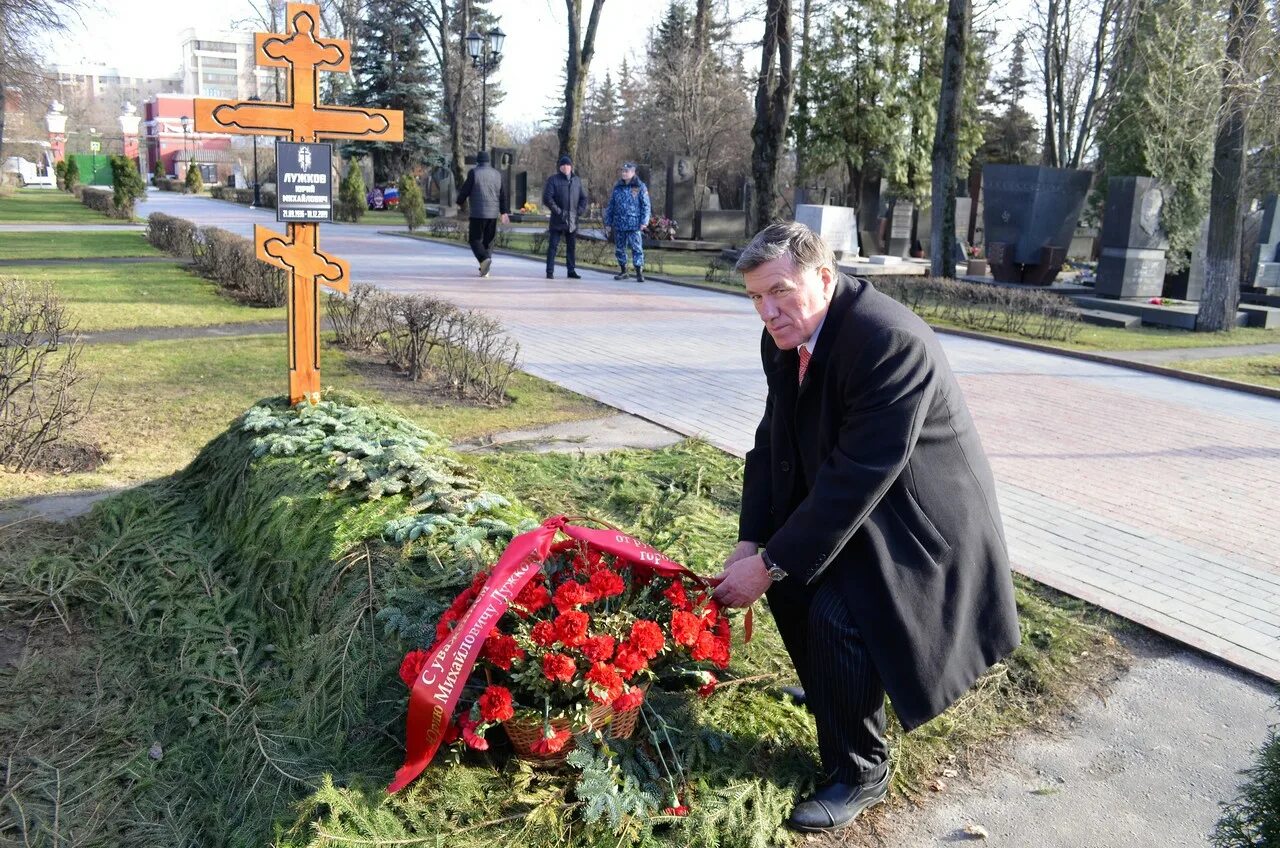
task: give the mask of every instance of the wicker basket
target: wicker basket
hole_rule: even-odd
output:
[[[550,726],[557,733],[567,729],[576,734],[584,730],[603,730],[608,736],[618,739],[630,738],[635,730],[641,706],[617,713],[608,705],[595,705],[589,712],[585,723],[576,724],[565,718],[551,719]],[[543,736],[544,721],[536,719],[512,719],[502,724],[517,755],[523,759],[547,765],[562,764],[577,745],[572,737],[560,751],[552,754],[540,755],[533,752],[532,745]]]

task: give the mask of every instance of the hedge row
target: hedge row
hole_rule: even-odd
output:
[[[255,306],[277,307],[286,303],[286,283],[285,272],[259,261],[252,241],[214,227],[197,227],[185,219],[154,212],[148,218],[147,238],[153,246],[171,255],[191,261],[200,275],[213,281],[236,299]]]
[[[253,204],[254,194],[252,188],[237,188],[229,186],[217,185],[209,187],[209,194],[216,199],[225,200],[248,205]]]
[[[874,286],[926,318],[938,318],[975,331],[1000,331],[1036,339],[1071,341],[1081,329],[1078,310],[1068,299],[1046,291],[979,284],[923,277],[875,277]]]

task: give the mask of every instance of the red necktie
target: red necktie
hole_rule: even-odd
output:
[[[802,383],[806,374],[810,361],[811,355],[806,346],[803,345],[798,348],[799,360],[799,370],[798,383]]]

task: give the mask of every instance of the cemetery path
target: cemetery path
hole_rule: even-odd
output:
[[[987,341],[943,335],[942,342],[961,383],[996,473],[1012,561],[1019,572],[1272,680],[1280,680],[1280,524],[1273,515],[1280,498],[1280,401],[1241,392]],[[702,438],[739,456],[749,449],[766,390],[758,359],[759,322],[748,300],[698,289],[612,280],[606,273],[583,270],[583,280],[545,279],[539,260],[496,257],[491,279],[479,280],[470,252],[448,245],[381,235],[363,226],[325,226],[321,245],[351,262],[354,278],[396,292],[428,292],[498,317],[521,344],[524,370],[678,432]],[[161,211],[249,235],[254,222],[274,225],[272,213],[194,197],[151,193],[138,214]]]

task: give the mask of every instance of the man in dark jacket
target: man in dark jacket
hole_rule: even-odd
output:
[[[621,270],[613,279],[620,280],[627,278],[627,249],[630,248],[637,281],[644,282],[643,272],[644,256],[641,230],[648,224],[651,213],[651,204],[648,188],[636,174],[636,165],[626,161],[619,170],[620,178],[613,190],[603,217],[607,235],[611,229],[615,245],[615,257]]]
[[[748,606],[765,593],[817,724],[819,749],[826,783],[794,808],[789,824],[806,832],[836,829],[885,797],[889,783],[884,700],[886,691],[906,732],[944,711],[988,669],[1016,647],[1020,639],[1010,571],[992,474],[957,382],[933,331],[913,313],[864,281],[838,274],[829,245],[802,225],[784,222],[764,229],[745,250],[736,266],[765,326],[760,347],[769,390],[764,415],[746,459],[738,544],[727,561],[715,597],[729,606]]]
[[[548,252],[546,262],[546,275],[549,280],[554,276],[555,257],[562,237],[566,242],[566,261],[567,277],[574,279],[581,279],[576,272],[576,239],[579,217],[585,214],[588,207],[588,195],[580,178],[573,174],[572,160],[567,154],[559,158],[558,173],[551,176],[545,184],[542,202],[550,211]]]
[[[496,235],[498,218],[505,224],[509,223],[509,201],[501,172],[489,165],[489,153],[480,150],[476,155],[476,165],[469,173],[457,197],[459,209],[470,200],[469,243],[478,264],[481,278],[488,278],[492,260],[490,249]]]

